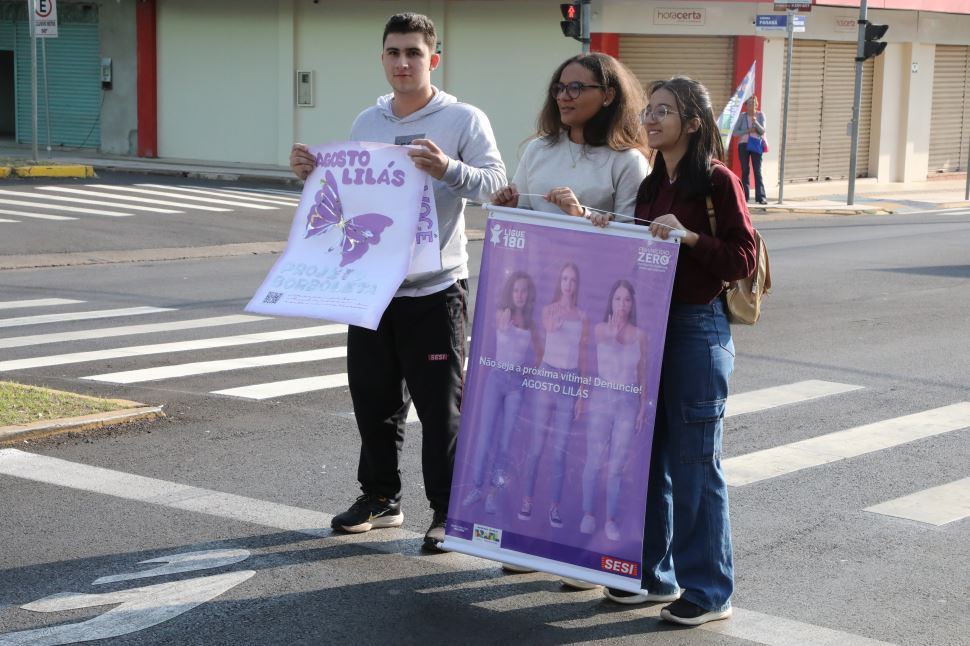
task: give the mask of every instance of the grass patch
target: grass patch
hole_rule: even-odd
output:
[[[133,407],[131,402],[93,397],[10,382],[0,381],[0,426],[20,425],[69,417],[73,417],[128,408]]]

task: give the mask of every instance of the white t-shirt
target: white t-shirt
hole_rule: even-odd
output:
[[[606,146],[591,147],[572,143],[564,133],[551,146],[547,139],[537,138],[528,143],[518,166],[513,181],[519,193],[545,194],[552,188],[565,186],[574,191],[581,205],[633,216],[638,188],[649,171],[649,165],[645,157],[637,150],[616,151]],[[562,213],[558,207],[540,197],[523,196],[519,198],[518,207],[547,212]]]

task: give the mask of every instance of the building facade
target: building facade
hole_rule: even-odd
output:
[[[379,61],[382,26],[392,12],[410,10],[428,14],[438,26],[443,62],[431,77],[436,85],[487,112],[508,167],[513,170],[547,91],[552,70],[581,46],[560,34],[558,1],[544,0],[244,0],[103,0],[99,2],[59,1],[60,37],[46,42],[52,146],[95,147],[110,153],[246,164],[286,165],[291,142],[322,143],[346,138],[353,116],[388,90]],[[970,2],[959,0],[869,0],[869,20],[889,26],[885,54],[865,62],[857,173],[883,181],[915,181],[941,171],[965,171],[970,135]],[[756,32],[756,16],[774,13],[772,3],[743,0],[592,0],[592,47],[623,59],[644,83],[682,73],[706,84],[719,108],[752,64],[757,68],[757,92],[766,115],[771,152],[765,157],[764,174],[767,186],[777,185],[786,65],[785,32]],[[805,31],[796,35],[793,54],[785,172],[786,181],[838,179],[848,174],[858,0],[820,0],[805,16]],[[24,1],[0,0],[0,138],[31,141],[30,46]],[[47,103],[40,100],[40,142],[44,144]],[[108,59],[110,82],[102,77]]]

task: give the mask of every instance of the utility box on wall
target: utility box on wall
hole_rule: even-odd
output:
[[[311,71],[297,71],[296,76],[296,103],[297,107],[314,107],[314,73]]]

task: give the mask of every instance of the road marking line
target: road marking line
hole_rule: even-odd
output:
[[[260,204],[248,203],[239,200],[235,201],[231,201],[227,199],[215,199],[189,196],[176,193],[169,191],[151,190],[126,186],[122,186],[98,184],[89,185],[94,188],[104,189],[142,194],[176,198],[199,202],[251,208],[259,210],[275,210],[275,208]]]
[[[281,189],[250,189],[241,187],[232,189],[229,187],[222,187],[222,190],[236,190],[249,193],[266,194],[278,195],[298,200],[301,198],[301,191],[293,191]]]
[[[170,201],[124,195],[118,195],[111,193],[57,186],[39,186],[39,190],[51,191],[108,198],[125,202],[134,202],[144,204],[151,204],[163,206],[170,206],[180,208],[214,212],[230,212],[231,209],[192,204],[188,204]]]
[[[248,323],[271,319],[271,317],[244,315],[227,315],[223,316],[153,324],[147,324],[95,329],[72,332],[31,335],[0,339],[0,349],[80,340],[95,339],[151,333],[157,333],[217,326]]]
[[[273,332],[259,333],[177,342],[125,347],[98,351],[90,351],[4,361],[0,362],[0,371],[52,366],[86,362],[107,359],[125,358],[174,352],[227,347],[341,334],[346,332],[347,325],[333,324]]]
[[[258,400],[304,393],[347,386],[349,381],[346,372],[326,375],[287,380],[213,391],[209,393]]]
[[[42,200],[48,200],[68,202],[72,204],[87,204],[101,206],[118,207],[133,210],[167,214],[182,213],[183,211],[144,206],[124,204],[79,198],[35,193],[26,193],[3,190],[0,190],[0,194],[31,198]],[[50,207],[42,202],[16,202],[8,200],[0,200],[0,203],[11,203],[19,205],[38,206]],[[71,207],[71,211],[81,211],[81,209]]]
[[[801,470],[869,453],[970,426],[970,401],[956,404],[873,423],[727,459],[722,462],[728,485],[741,486]]]
[[[300,198],[290,198],[279,196],[254,197],[254,194],[237,190],[225,189],[214,189],[211,194],[237,197],[244,197],[248,200],[258,201],[288,206],[295,206],[299,204]]]
[[[143,315],[169,311],[174,311],[173,308],[146,307],[137,307],[64,313],[28,316],[4,319],[0,319],[0,328],[41,324],[56,322],[63,322],[127,316]]]
[[[86,380],[124,384],[135,383],[245,369],[334,359],[346,357],[346,347],[341,346],[312,350],[270,355],[254,356],[232,359],[197,362],[143,369],[117,372],[81,377]]]
[[[12,449],[1,449],[0,454],[0,474],[75,489],[298,533],[323,539],[328,543],[348,544],[361,543],[374,551],[421,560],[458,571],[493,570],[495,562],[456,553],[413,556],[413,543],[422,538],[422,534],[398,528],[353,535],[334,535],[329,528],[333,516],[326,513],[224,493],[77,463]],[[732,620],[702,625],[700,629],[773,646],[890,646],[886,643],[838,631],[735,607]],[[570,629],[620,621],[628,615],[633,619],[658,615],[661,605],[616,612],[601,613],[577,620],[550,622],[550,626]],[[447,593],[447,587],[421,591]],[[562,603],[570,598],[558,596],[555,601]],[[456,590],[469,584],[457,583]],[[577,595],[587,602],[589,595]]]
[[[970,477],[928,489],[865,508],[865,511],[902,518],[939,526],[970,517]]]
[[[729,620],[706,623],[696,628],[700,630],[772,646],[895,646],[890,643],[806,623],[734,607],[732,616]],[[616,612],[594,614],[580,619],[551,622],[547,625],[563,629],[586,629],[599,626],[659,617],[663,604],[655,605]]]
[[[81,300],[53,298],[47,299],[32,299],[12,301],[0,301],[0,310],[9,309],[27,308],[32,307],[43,307],[61,305],[78,304],[86,302]]]
[[[0,223],[21,223],[21,221],[17,220],[13,220],[0,218]]]
[[[155,184],[138,184],[137,186],[148,188],[165,189],[169,191],[179,191],[183,193],[191,193],[195,194],[219,196],[227,198],[232,197],[236,199],[243,196],[249,203],[254,202],[264,202],[279,205],[285,205],[290,206],[298,202],[294,202],[286,198],[280,197],[256,197],[255,194],[232,190],[220,189],[203,190],[201,189],[182,186],[171,186]],[[180,193],[171,193],[174,195],[180,195]],[[189,198],[192,199],[201,199],[199,198]]]
[[[116,217],[129,217],[135,214],[128,213],[95,209],[90,209],[73,206],[69,208],[72,213],[78,213]],[[9,205],[46,208],[55,208],[55,205],[49,205],[41,203],[20,200],[0,199],[0,204],[5,204]],[[39,214],[31,214],[23,212],[4,211],[4,213],[12,215],[21,215],[25,217],[34,217],[40,219],[60,220],[63,219],[78,219],[62,216],[58,216]]]
[[[60,221],[77,220],[78,218],[66,216],[43,214],[16,210],[0,209],[0,214],[5,215],[19,216],[28,218],[32,218],[45,220]],[[7,222],[18,222],[14,220],[3,220]]]
[[[808,380],[785,385],[751,391],[729,396],[727,400],[725,418],[764,410],[785,405],[803,402],[818,398],[849,392],[864,388],[860,386],[816,380]]]

